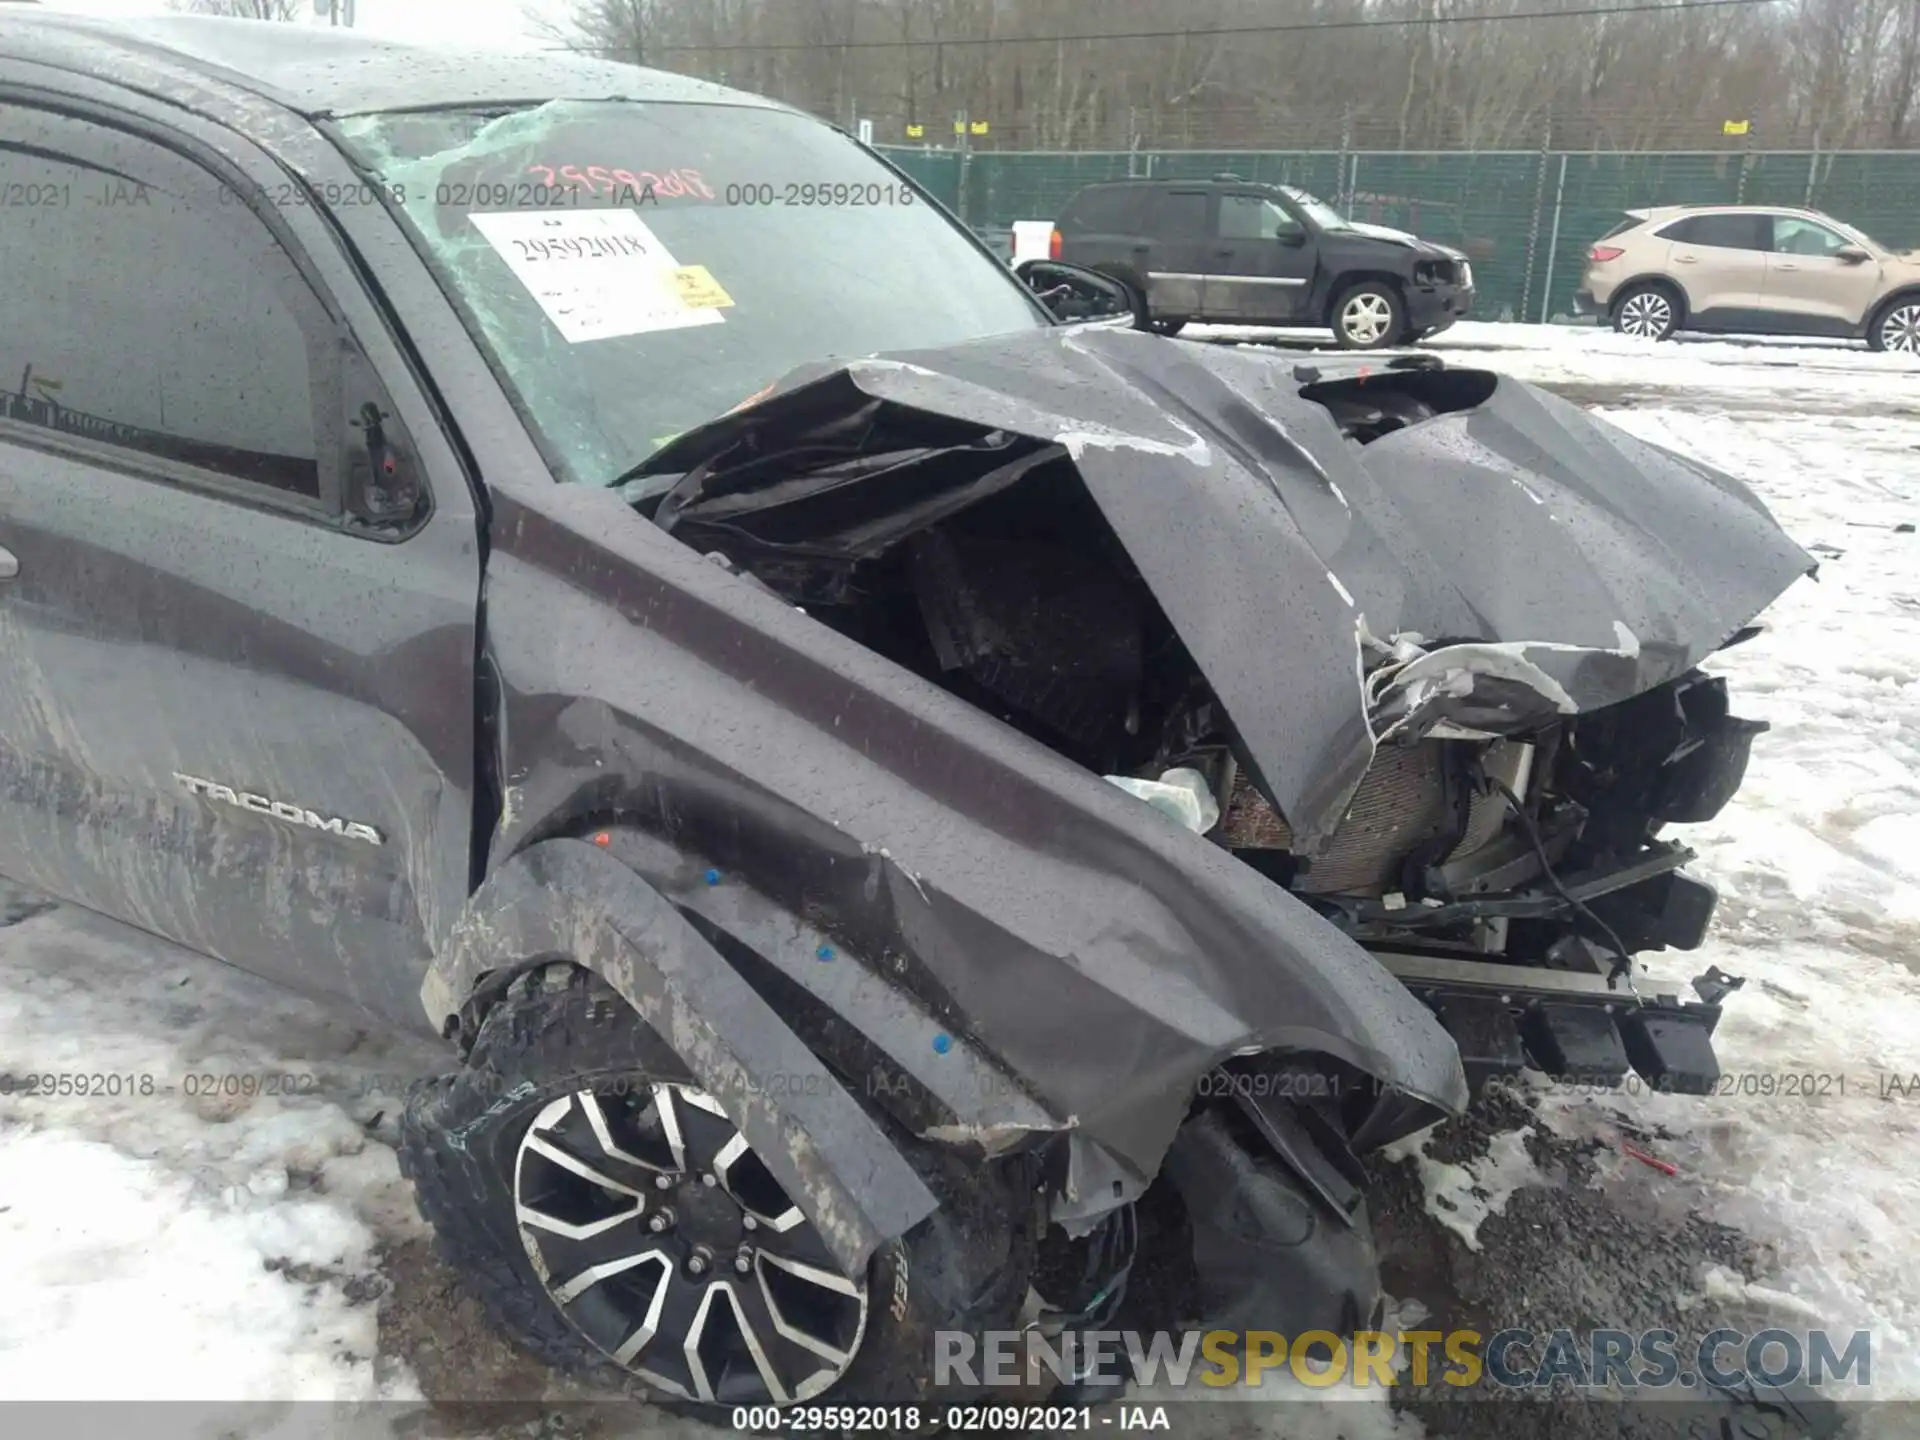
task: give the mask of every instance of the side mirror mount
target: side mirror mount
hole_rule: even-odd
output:
[[[1125,325],[1135,329],[1148,329],[1148,312],[1144,294],[1135,285],[1099,271],[1067,262],[1048,260],[1028,260],[1015,267],[1015,275],[1032,290],[1058,322],[1065,324]]]
[[[1865,263],[1871,259],[1869,252],[1858,246],[1847,245],[1842,247],[1834,252],[1835,258],[1849,265],[1857,265]]]
[[[360,433],[361,443],[349,451],[346,511],[357,524],[380,529],[407,529],[420,519],[422,497],[413,461],[392,430],[393,417],[371,399],[361,405],[349,424]]]

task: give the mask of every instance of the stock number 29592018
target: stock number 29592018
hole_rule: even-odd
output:
[[[910,205],[916,203],[916,193],[907,185],[889,182],[788,182],[783,184],[761,183],[726,184],[723,191],[723,203],[730,206],[822,206],[877,207],[889,205]]]

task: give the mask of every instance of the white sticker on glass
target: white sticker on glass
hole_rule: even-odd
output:
[[[676,275],[683,270],[654,233],[631,209],[474,213],[468,217],[522,282],[569,344],[677,328],[723,323],[716,305],[692,303],[705,298]]]

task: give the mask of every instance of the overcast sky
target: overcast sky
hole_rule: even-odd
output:
[[[567,0],[356,0],[356,29],[372,35],[411,41],[444,40],[458,45],[511,48],[547,42],[533,27],[528,11],[560,19],[572,8]],[[125,16],[170,13],[165,0],[42,0],[45,8],[106,15]],[[315,24],[326,25],[325,17],[303,16]],[[312,0],[300,0],[304,12],[311,9]]]

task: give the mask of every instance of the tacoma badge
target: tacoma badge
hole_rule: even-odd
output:
[[[219,783],[174,772],[177,780],[191,793],[308,828],[377,845],[385,843],[382,834],[373,827],[335,817],[326,817],[312,810],[285,802],[272,800],[256,793],[241,791]]]

